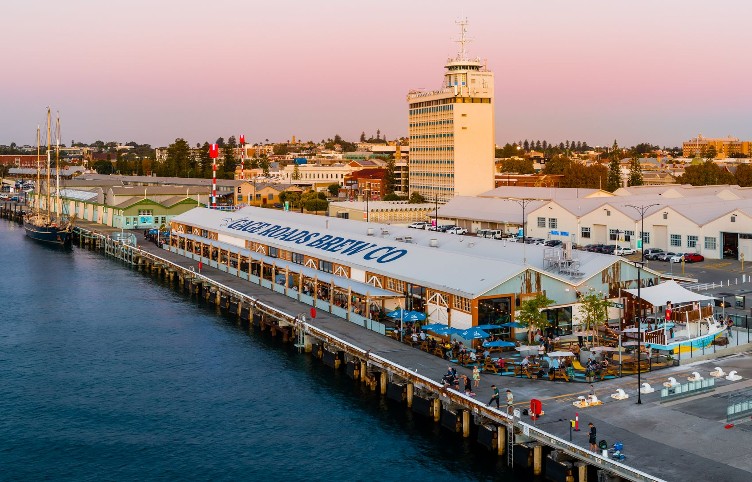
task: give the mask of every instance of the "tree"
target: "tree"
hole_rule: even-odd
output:
[[[320,193],[313,191],[308,191],[310,192],[303,193],[301,197],[301,202],[304,208],[308,211],[315,212],[322,211],[326,211],[328,207],[328,201],[326,201],[324,193]]]
[[[200,149],[199,162],[201,173],[201,177],[207,178],[211,176],[212,170],[212,166],[213,162],[210,156],[210,145],[208,142],[204,142]]]
[[[96,162],[92,166],[98,174],[108,175],[114,173],[114,168],[111,162],[106,160],[100,160]]]
[[[530,147],[529,141],[526,139],[523,143],[523,148],[525,152],[529,151]]]
[[[709,160],[715,159],[717,156],[717,150],[715,146],[713,145],[709,145],[706,150],[705,148],[705,153],[703,157]]]
[[[752,166],[748,164],[738,164],[734,175],[735,183],[742,187],[748,187],[752,186]]]
[[[677,179],[678,182],[684,184],[690,184],[694,186],[729,184],[734,183],[734,177],[730,172],[714,163],[711,159],[706,161],[686,167],[683,175],[679,176]]]
[[[605,165],[597,164],[586,166],[577,162],[571,162],[568,169],[564,172],[564,176],[561,181],[560,187],[573,188],[601,189],[606,182],[608,171]]]
[[[383,198],[384,201],[396,201],[405,200],[408,198],[401,196],[400,196],[394,193],[387,193]]]
[[[384,179],[385,189],[385,194],[394,193],[395,189],[396,182],[395,165],[395,161],[393,157],[387,160],[386,170]]]
[[[555,301],[547,298],[544,293],[539,293],[534,297],[524,300],[520,305],[520,309],[516,321],[528,328],[528,342],[532,344],[533,332],[539,328],[545,328],[548,324],[547,314],[543,310]]]
[[[637,157],[632,157],[630,164],[630,169],[629,173],[628,186],[638,186],[643,185],[643,179],[640,161]]]
[[[610,158],[608,173],[607,184],[606,188],[609,192],[613,192],[622,186],[620,160],[621,154],[615,139]]]
[[[501,172],[510,173],[527,174],[531,174],[535,172],[534,167],[533,161],[529,159],[504,159],[501,163]]]
[[[365,142],[366,140],[365,132],[363,131],[360,136],[360,142]]]
[[[597,344],[598,334],[598,327],[606,322],[608,317],[608,309],[609,303],[602,292],[597,292],[591,287],[586,294],[581,299],[581,307],[578,318],[581,325],[586,331],[592,331],[592,338]]]
[[[564,174],[568,172],[572,166],[572,161],[568,157],[559,154],[554,156],[548,161],[546,163],[543,169],[543,174]]]
[[[417,191],[413,191],[410,195],[408,201],[410,204],[414,204],[425,203],[426,201],[424,197],[418,192]]]
[[[259,167],[262,169],[263,175],[268,177],[270,173],[270,163],[267,157],[263,156],[259,161]]]
[[[328,186],[327,189],[331,195],[333,197],[337,197],[339,193],[340,187],[341,186],[337,183],[333,183]]]
[[[184,139],[179,138],[173,143],[168,146],[166,160],[158,171],[159,176],[181,176],[181,169],[188,165],[190,158],[190,146]]]

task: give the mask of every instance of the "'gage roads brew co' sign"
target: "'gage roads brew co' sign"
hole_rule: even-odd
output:
[[[256,221],[246,218],[236,219],[228,218],[223,221],[222,226],[232,230],[243,232],[318,249],[327,252],[343,254],[349,256],[357,256],[369,261],[375,261],[379,263],[388,263],[396,260],[407,254],[407,250],[391,246],[380,246],[374,243],[301,229],[260,221]]]

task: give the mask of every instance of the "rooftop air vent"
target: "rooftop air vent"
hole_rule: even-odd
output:
[[[374,228],[368,228],[367,231],[367,235],[370,236],[374,236],[375,231]]]
[[[438,239],[434,238],[432,238],[431,240],[430,238],[429,245],[431,247],[438,247]]]

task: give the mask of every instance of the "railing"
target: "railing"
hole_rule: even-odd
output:
[[[668,388],[663,388],[661,391],[661,403],[702,393],[713,391],[715,390],[715,378],[711,378],[707,379],[703,379],[698,381],[681,384]]]
[[[398,377],[413,383],[416,387],[432,391],[444,399],[469,409],[472,413],[486,418],[500,425],[513,425],[521,430],[524,435],[554,448],[561,450],[573,457],[596,466],[632,481],[647,481],[664,482],[663,480],[617,461],[593,452],[523,422],[462,393],[447,389],[437,382],[413,370],[401,366],[330,334],[310,323],[304,321],[303,317],[288,314],[251,296],[221,284],[202,274],[191,272],[194,277],[216,286],[242,300],[246,301],[259,311],[295,326],[301,331],[347,352],[365,361],[367,365],[375,366],[387,370]],[[170,260],[142,250],[134,246],[123,245],[123,250],[131,250],[145,257],[151,258],[179,270],[186,270],[186,268]],[[361,317],[362,321],[369,321],[373,324],[383,325]]]
[[[740,419],[752,414],[752,399],[748,399],[737,403],[732,404],[727,407],[727,422]]]

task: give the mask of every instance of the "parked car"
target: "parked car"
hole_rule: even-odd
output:
[[[703,256],[698,253],[686,253],[684,256],[686,264],[687,263],[701,262],[704,261],[704,256]]]
[[[408,226],[409,228],[418,229],[425,229],[432,224],[426,222],[413,222]]]
[[[667,260],[671,263],[678,263],[682,262],[684,258],[684,254],[682,253],[676,253]]]
[[[602,247],[599,252],[603,253],[604,254],[614,254],[615,250],[616,250],[616,246],[612,245],[606,245]]]
[[[560,240],[549,240],[545,242],[544,245],[550,247],[555,247],[560,246],[564,243]]]
[[[669,259],[677,254],[678,253],[670,252],[663,252],[658,254],[652,259],[654,259],[660,261],[665,261],[663,262],[669,261]]]
[[[467,229],[460,227],[455,226],[447,230],[446,232],[450,234],[464,235],[468,233]]]
[[[630,247],[617,247],[614,251],[613,255],[621,256],[626,255],[630,255],[635,253],[635,250]]]
[[[644,250],[644,255],[645,259],[651,260],[655,260],[656,259],[658,255],[662,254],[664,252],[662,249],[656,248],[649,248]]]

